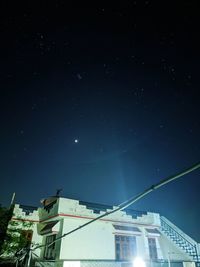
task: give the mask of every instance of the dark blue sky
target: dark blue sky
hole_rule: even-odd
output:
[[[1,20],[2,29],[0,46],[1,62],[0,70],[1,88],[0,108],[1,116],[1,137],[0,141],[1,173],[0,203],[8,205],[13,192],[16,192],[16,203],[38,205],[41,198],[54,194],[59,187],[63,189],[62,196],[93,202],[115,205],[120,203],[162,179],[179,171],[199,161],[200,157],[199,80],[198,74],[199,66],[197,16],[195,4],[191,1],[182,1],[180,5],[165,3],[157,4],[150,1],[129,2],[125,8],[114,7],[110,8],[105,6],[70,8],[61,1],[55,1],[47,7],[37,3],[27,6],[3,6]],[[134,209],[146,210],[159,212],[200,242],[199,225],[199,172],[197,171],[160,189],[134,205]]]

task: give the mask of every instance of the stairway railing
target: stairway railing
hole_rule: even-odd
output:
[[[191,257],[194,259],[192,260],[199,261],[200,259],[197,249],[197,244],[193,243],[184,237],[183,235],[170,225],[164,217],[160,217],[161,225],[161,230],[174,242],[184,251]]]

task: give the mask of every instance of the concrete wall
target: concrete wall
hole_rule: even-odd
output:
[[[86,217],[90,219],[94,218],[98,216],[97,214],[92,211],[94,210],[89,209],[84,205],[80,205],[78,200],[69,199],[65,198],[59,198],[57,204],[55,204],[55,209],[57,210],[58,208],[57,214],[62,215],[70,214],[70,215]],[[147,212],[148,213],[141,216],[138,216],[137,219],[132,218],[131,216],[126,214],[126,212],[122,211],[118,211],[114,213],[105,217],[106,220],[110,220],[126,222],[141,224],[147,225],[160,226],[160,218],[159,214],[155,213]],[[106,213],[102,211],[101,211],[99,215]],[[112,208],[116,208],[118,207],[114,207]],[[51,212],[49,215],[51,216]]]
[[[60,255],[60,259],[115,259],[114,240],[114,235],[111,234],[113,229],[110,223],[103,222],[99,221],[92,224],[62,239]],[[73,218],[69,218],[64,220],[63,229],[63,234],[77,227],[83,223],[83,220]]]

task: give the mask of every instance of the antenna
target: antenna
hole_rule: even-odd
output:
[[[15,198],[16,194],[17,193],[13,192],[10,204],[10,208],[11,208],[15,201]]]

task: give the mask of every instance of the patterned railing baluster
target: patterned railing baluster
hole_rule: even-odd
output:
[[[185,252],[190,256],[196,261],[200,261],[200,256],[199,258],[198,253],[196,245],[193,244],[183,236],[175,229],[171,226],[161,217],[161,228],[162,232],[163,232],[176,244]]]

